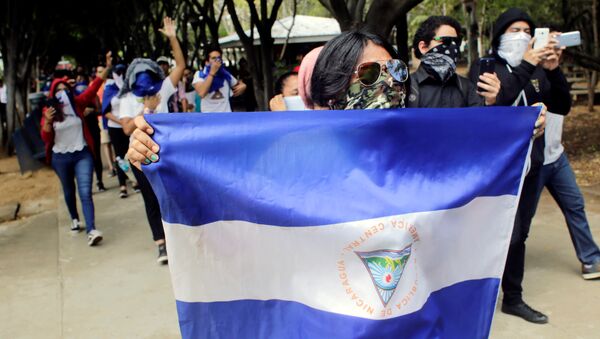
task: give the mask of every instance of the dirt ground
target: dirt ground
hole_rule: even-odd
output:
[[[594,112],[589,112],[585,106],[575,106],[566,118],[564,125],[563,142],[573,168],[576,174],[578,183],[583,186],[600,184],[600,105],[597,105]]]
[[[21,203],[21,211],[18,215],[23,216],[39,213],[43,211],[57,208],[57,199],[59,187],[59,182],[54,172],[49,168],[44,168],[35,172],[28,172],[23,175],[20,172],[17,157],[12,157],[0,159],[0,206],[16,202]]]
[[[48,167],[33,173],[20,174],[16,157],[0,158],[0,206],[15,202],[19,202],[22,206],[22,211],[18,214],[22,217],[57,208],[57,199],[60,187],[58,180],[54,172]],[[595,106],[595,112],[588,112],[585,106],[575,106],[565,120],[563,140],[572,165],[580,185],[585,186],[600,184],[600,106]]]

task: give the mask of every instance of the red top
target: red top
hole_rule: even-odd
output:
[[[92,81],[86,90],[78,96],[74,96],[74,110],[82,122],[83,134],[89,150],[95,158],[94,147],[94,140],[84,118],[84,112],[85,108],[95,103],[96,95],[103,82],[102,78],[97,78]],[[42,114],[41,125],[41,137],[45,143],[46,155],[46,161],[49,165],[51,161],[52,150],[54,143],[55,134],[53,129],[49,132],[44,131],[43,127],[45,123],[45,116]],[[62,83],[70,87],[67,82],[67,77],[54,79],[51,85],[48,97],[53,98],[55,94],[57,86]],[[42,112],[45,112],[47,108],[45,106]]]

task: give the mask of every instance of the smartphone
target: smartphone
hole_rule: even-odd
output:
[[[570,47],[577,46],[581,45],[581,38],[580,31],[573,31],[571,32],[562,33],[556,37],[556,40],[558,40],[558,46],[556,47]]]
[[[481,58],[479,62],[479,75],[483,75],[485,73],[489,73],[493,74],[495,71],[495,59],[493,58]],[[484,92],[486,90],[478,86],[477,90],[480,92]]]
[[[539,49],[543,48],[548,44],[549,38],[549,28],[537,28],[536,27],[534,36],[536,39],[534,44],[533,49]]]

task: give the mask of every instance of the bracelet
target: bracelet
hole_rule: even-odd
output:
[[[150,109],[151,108],[145,107],[143,111],[143,114],[151,114],[155,113],[155,111]]]

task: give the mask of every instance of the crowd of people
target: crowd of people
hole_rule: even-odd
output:
[[[494,25],[490,53],[486,59],[493,59],[493,67],[482,73],[479,61],[473,63],[466,78],[456,73],[463,38],[461,25],[454,19],[446,16],[430,16],[417,29],[412,45],[419,64],[412,74],[388,41],[365,28],[347,31],[307,54],[298,69],[284,74],[275,83],[276,94],[268,104],[272,111],[371,109],[418,107],[452,108],[478,106],[519,106],[540,105],[542,112],[532,131],[533,143],[529,168],[522,190],[502,282],[503,296],[502,311],[535,323],[547,323],[548,317],[524,303],[522,285],[525,263],[525,244],[542,190],[546,186],[564,213],[584,279],[600,279],[600,251],[592,236],[585,213],[583,198],[561,143],[563,117],[572,109],[569,86],[560,68],[562,50],[555,39],[561,32],[554,28],[546,45],[535,49],[532,34],[536,25],[527,13],[513,8],[500,15]],[[158,249],[158,262],[166,264],[168,257],[159,205],[151,186],[141,170],[141,165],[159,161],[159,146],[151,138],[153,131],[143,118],[145,114],[195,111],[205,113],[232,112],[230,98],[243,94],[249,85],[232,75],[223,62],[221,49],[208,48],[202,69],[195,71],[188,67],[176,36],[176,25],[171,19],[165,18],[161,33],[169,40],[175,62],[174,68],[166,57],[155,60],[137,58],[128,65],[120,63],[113,67],[111,53],[106,54],[106,66],[97,70],[96,78],[88,85],[85,79],[56,78],[48,92],[51,104],[44,109],[42,135],[47,147],[47,158],[59,177],[72,221],[71,230],[78,233],[80,227],[75,198],[75,179],[83,208],[89,246],[99,244],[103,235],[95,227],[92,194],[92,172],[96,169],[98,190],[103,190],[100,151],[109,159],[109,174],[118,176],[120,198],[127,198],[130,171],[135,179],[132,189],[142,194],[152,235]],[[101,124],[92,112],[100,112]],[[104,81],[103,94],[98,94]]]

